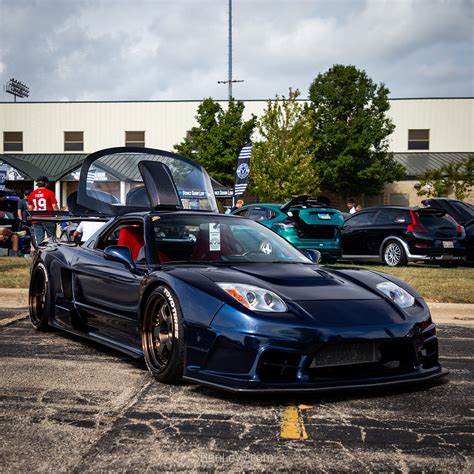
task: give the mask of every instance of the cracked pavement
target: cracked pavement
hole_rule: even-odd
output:
[[[472,346],[474,327],[438,325],[442,363],[452,371],[446,382],[420,387],[319,395],[291,396],[249,396],[228,394],[193,385],[169,386],[154,382],[143,363],[101,346],[60,332],[42,333],[35,332],[26,319],[19,319],[0,327],[0,398],[0,472],[48,471],[61,472],[187,470],[220,470],[231,471],[254,470],[371,471],[443,471],[472,472],[472,375],[473,369]],[[279,437],[285,411],[291,405],[297,405],[308,439],[287,440]],[[2,308],[9,317],[26,315],[25,310]]]

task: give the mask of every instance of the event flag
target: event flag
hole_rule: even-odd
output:
[[[249,176],[250,172],[250,160],[252,148],[252,143],[248,142],[241,150],[237,162],[235,183],[234,190],[234,198],[242,195],[245,191],[248,185]]]

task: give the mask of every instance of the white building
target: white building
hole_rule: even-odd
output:
[[[6,182],[10,187],[31,188],[31,180],[39,177],[38,172],[48,175],[53,180],[63,181],[73,168],[78,166],[86,154],[104,148],[128,145],[139,145],[173,151],[173,145],[179,143],[190,128],[196,124],[195,115],[200,101],[146,101],[142,102],[56,102],[36,103],[32,102],[0,103],[0,148],[3,152],[0,159],[20,172],[27,182]],[[417,204],[419,200],[413,187],[418,174],[429,168],[436,168],[446,163],[455,162],[474,152],[474,98],[429,98],[425,99],[392,99],[389,113],[396,127],[391,137],[391,149],[395,154],[396,159],[407,167],[407,180],[386,186],[384,196],[368,199],[362,204],[389,203]],[[245,101],[245,118],[253,114],[260,116],[265,108],[267,101]],[[65,183],[56,188],[63,200],[68,193],[75,189],[75,183]]]

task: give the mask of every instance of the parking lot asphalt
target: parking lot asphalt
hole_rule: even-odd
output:
[[[58,332],[37,333],[30,325],[22,308],[2,308],[14,315],[10,322],[0,327],[0,472],[48,471],[61,472],[185,470],[203,470],[216,469],[228,471],[255,470],[378,471],[435,471],[472,472],[472,389],[474,328],[470,326],[439,325],[441,361],[452,372],[443,383],[410,388],[303,396],[247,396],[227,394],[193,385],[167,386],[154,381],[142,363],[107,348]]]

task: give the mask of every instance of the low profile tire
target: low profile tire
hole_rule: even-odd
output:
[[[406,253],[401,243],[395,240],[393,240],[388,242],[385,246],[383,250],[383,262],[388,266],[393,267],[402,266],[406,266],[408,262],[407,258]]]
[[[142,347],[146,364],[149,370],[156,379],[163,383],[176,384],[181,382],[184,368],[184,335],[183,318],[179,303],[173,292],[167,286],[160,286],[153,290],[147,301],[142,322]]]
[[[45,331],[49,329],[48,321],[52,312],[52,303],[50,293],[50,285],[48,273],[43,263],[38,263],[33,270],[31,275],[29,291],[29,315],[31,323],[36,330]]]

